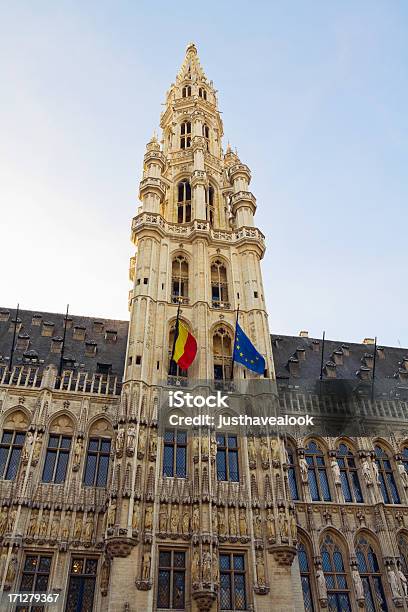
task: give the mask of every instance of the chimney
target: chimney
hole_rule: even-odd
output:
[[[373,338],[364,338],[364,340],[362,342],[363,344],[368,345],[374,345],[375,343],[375,339]]]
[[[309,332],[305,330],[301,330],[299,333],[299,337],[308,338],[309,336]]]
[[[299,361],[303,361],[306,359],[306,355],[305,350],[303,347],[297,347],[295,356],[297,357]]]
[[[320,346],[320,341],[318,340],[313,340],[312,343],[312,350],[315,352],[319,352]]]
[[[377,357],[380,359],[385,359],[385,352],[384,347],[377,347]]]
[[[403,357],[401,365],[402,369],[403,369],[408,372],[408,357]]]
[[[335,364],[336,366],[339,365],[343,365],[343,353],[342,349],[338,349],[334,351],[332,355],[332,360]]]
[[[328,378],[336,378],[336,364],[332,361],[327,361],[325,365],[325,368],[326,374]]]

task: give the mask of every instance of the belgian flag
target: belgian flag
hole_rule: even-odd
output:
[[[180,308],[181,303],[179,302],[175,327],[175,333],[172,354],[170,364],[172,360],[183,370],[187,370],[194,360],[197,352],[197,343],[195,337],[190,333],[185,325],[179,320]]]

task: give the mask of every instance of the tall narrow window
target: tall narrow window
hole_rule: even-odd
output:
[[[2,436],[0,446],[0,478],[8,480],[13,480],[16,476],[18,471],[22,449],[25,441],[25,432],[4,430]]]
[[[400,499],[394,476],[391,460],[385,450],[379,446],[375,446],[375,461],[378,468],[378,473],[379,481],[384,503],[391,504],[401,504]]]
[[[311,496],[313,501],[331,501],[330,489],[328,481],[324,454],[315,441],[311,441],[306,449],[305,458],[308,465],[308,479]]]
[[[213,308],[229,308],[228,297],[228,291],[227,274],[225,266],[220,260],[215,260],[211,266],[211,281],[212,303]]]
[[[314,612],[313,598],[312,594],[311,583],[311,577],[309,563],[309,559],[305,547],[303,543],[299,543],[298,548],[298,559],[300,571],[302,588],[305,612]]]
[[[223,327],[220,327],[215,330],[213,337],[213,351],[214,373],[214,380],[230,380],[231,376],[232,352],[232,342],[231,337],[227,330]]]
[[[164,434],[163,473],[163,475],[172,477],[175,476],[184,478],[186,477],[187,455],[187,431],[171,430],[166,430]]]
[[[180,255],[173,259],[172,266],[172,303],[178,303],[182,297],[182,303],[188,302],[188,264],[186,260],[183,256]]]
[[[57,484],[64,482],[65,480],[71,445],[71,437],[55,434],[50,434],[48,444],[42,478],[43,482],[51,482]]]
[[[408,447],[404,446],[402,450],[402,458],[403,464],[405,468],[405,470],[408,474]]]
[[[367,612],[387,612],[387,606],[381,579],[381,573],[376,554],[365,538],[361,537],[358,541],[356,548],[356,553],[358,565],[358,570],[363,583],[365,598],[365,604]]]
[[[209,189],[205,191],[206,213],[206,220],[209,221],[211,226],[213,226],[214,222],[214,189],[210,184]]]
[[[185,552],[176,550],[159,550],[159,556],[158,579],[157,604],[157,608],[181,610],[185,610],[185,579],[186,565]]]
[[[295,460],[295,454],[292,447],[287,448],[288,470],[288,479],[290,491],[291,496],[292,500],[298,500],[299,498],[297,479]]]
[[[191,87],[192,86],[188,85],[182,88],[182,96],[183,98],[188,97],[190,97],[192,92]]]
[[[48,587],[52,557],[48,555],[27,554],[24,561],[19,591],[21,592],[38,593],[43,593],[49,591]],[[42,605],[33,605],[27,604],[25,605],[16,607],[16,612],[41,612],[46,608]]]
[[[363,503],[363,497],[358,475],[356,463],[353,453],[347,445],[342,443],[339,446],[337,453],[337,462],[339,466],[342,490],[346,502],[350,502]]]
[[[246,570],[245,563],[245,557],[243,554],[229,553],[220,553],[219,557],[220,571],[220,609],[232,611],[247,609],[246,585],[245,574]]]
[[[403,535],[399,535],[398,540],[398,545],[400,557],[400,566],[401,570],[404,574],[408,581],[408,542],[407,538]]]
[[[178,223],[185,223],[191,221],[191,187],[189,181],[185,180],[178,183]]]
[[[184,122],[181,124],[180,137],[180,145],[181,149],[185,149],[190,147],[191,145],[191,139],[192,135],[191,128],[191,122]]]
[[[199,90],[199,97],[204,98],[202,99],[207,100],[207,92],[204,88],[200,87]]]
[[[106,487],[107,482],[111,444],[110,439],[102,438],[90,438],[88,446],[84,476],[84,484],[90,486]]]
[[[208,126],[205,124],[203,124],[202,129],[202,134],[205,140],[206,145],[206,149],[209,150],[210,131]]]
[[[223,481],[239,482],[238,442],[236,435],[222,434],[219,433],[216,435],[217,447],[216,463],[217,467],[217,479]]]
[[[91,558],[74,557],[72,560],[70,574],[65,612],[92,612],[94,607],[94,597],[96,581],[97,567],[98,563],[97,559]]]
[[[332,612],[351,612],[349,589],[342,553],[330,536],[327,536],[321,549],[322,565],[323,572],[325,577],[328,601],[328,609]]]

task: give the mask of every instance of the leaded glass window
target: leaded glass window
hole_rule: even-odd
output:
[[[294,500],[299,500],[299,496],[297,480],[297,474],[295,462],[295,455],[293,449],[289,448],[287,449],[288,469],[288,479],[291,497]]]
[[[71,445],[71,437],[55,434],[50,434],[47,449],[42,478],[43,482],[61,483],[65,481],[65,479]]]
[[[311,584],[311,578],[309,560],[306,549],[303,543],[299,543],[298,548],[298,559],[300,571],[302,588],[305,612],[314,612],[315,609],[313,604],[313,600]]]
[[[175,476],[185,478],[187,469],[187,432],[180,430],[166,430],[164,433],[163,469],[163,475],[172,477]]]
[[[93,612],[94,598],[96,579],[98,560],[94,558],[74,557],[71,562],[70,574],[65,612]]]
[[[365,603],[366,612],[388,612],[386,601],[381,578],[381,573],[377,557],[373,549],[366,539],[361,537],[358,541],[356,548],[356,553],[359,573],[364,587]]]
[[[408,473],[408,447],[405,446],[402,450],[402,456],[403,464],[407,473]]]
[[[104,438],[90,438],[88,446],[84,476],[84,484],[90,486],[106,487],[107,482],[111,444],[111,440]]]
[[[330,536],[327,536],[321,548],[322,566],[323,572],[325,577],[328,602],[328,608],[330,612],[351,612],[349,589],[342,553],[337,545]]]
[[[308,465],[308,479],[311,496],[313,501],[331,501],[331,497],[327,474],[325,459],[323,452],[315,441],[311,441],[305,451],[305,458]]]
[[[25,558],[22,573],[19,590],[20,592],[39,593],[47,592],[52,559],[52,557],[48,555],[27,554]],[[28,604],[24,606],[17,606],[16,612],[40,612],[45,609],[43,605],[30,605]]]
[[[217,467],[217,480],[239,482],[238,442],[238,439],[236,435],[216,433],[217,449],[216,461]]]
[[[408,579],[408,540],[404,535],[400,535],[398,539],[398,545],[400,556],[400,566],[401,570]]]
[[[375,461],[378,468],[378,474],[379,482],[384,502],[388,504],[401,504],[400,499],[394,476],[392,465],[390,458],[385,450],[379,446],[375,446]]]
[[[8,480],[13,480],[16,476],[18,471],[22,449],[25,441],[25,432],[5,430],[2,435],[0,446],[0,478]]]
[[[245,563],[245,557],[243,554],[229,553],[228,552],[219,554],[220,574],[220,610],[247,610],[247,604],[246,585],[245,574],[246,570]]]
[[[339,445],[337,453],[337,462],[339,466],[342,490],[345,501],[350,502],[363,503],[363,499],[355,458],[352,451],[350,449],[346,444],[343,443]]]
[[[187,121],[189,122],[184,122],[181,124],[181,128],[180,133],[181,133],[180,142],[180,147],[183,149],[189,148],[191,145],[191,139],[192,133],[191,126],[191,122]]]
[[[185,610],[185,583],[186,561],[186,552],[177,550],[160,550],[159,555],[157,605],[158,609],[164,608],[166,609]]]

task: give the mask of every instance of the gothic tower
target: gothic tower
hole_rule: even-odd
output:
[[[189,44],[181,69],[167,93],[165,109],[161,117],[162,136],[160,142],[155,135],[147,145],[139,194],[141,204],[132,223],[132,239],[136,249],[129,271],[134,285],[129,298],[130,322],[122,399],[115,422],[117,433],[111,500],[107,523],[107,550],[112,560],[108,609],[120,609],[128,599],[129,572],[136,571],[137,601],[140,609],[179,608],[195,610],[244,609],[256,602],[256,610],[269,609],[274,602],[286,608],[293,602],[291,570],[296,536],[293,509],[287,498],[284,454],[277,439],[245,440],[234,430],[221,435],[200,431],[193,435],[181,430],[166,430],[163,440],[157,433],[160,390],[174,386],[187,386],[191,380],[230,380],[236,311],[240,308],[240,323],[265,358],[265,378],[275,379],[260,262],[265,251],[264,236],[253,224],[257,201],[249,189],[251,171],[228,146],[225,154],[222,147],[223,126],[214,85],[204,74],[194,44]],[[169,363],[179,302],[183,321],[197,339],[198,354],[188,373]],[[255,376],[239,367],[234,370],[234,380]],[[269,575],[279,573],[279,589],[271,588]],[[235,571],[234,593],[224,584],[232,575]],[[266,532],[270,546],[269,555],[263,544]],[[261,509],[261,486],[267,501]]]

